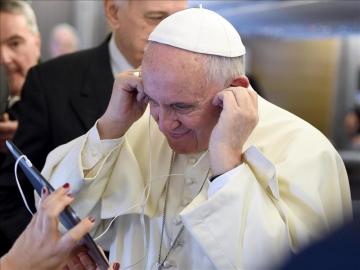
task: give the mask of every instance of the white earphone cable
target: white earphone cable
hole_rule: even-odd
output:
[[[21,155],[16,161],[14,167],[14,172],[17,185],[18,188],[22,198],[25,205],[25,206],[30,213],[31,215],[35,215],[34,214],[30,208],[28,204],[25,196],[22,189],[18,178],[17,169],[18,165],[21,160],[21,159],[25,159],[25,161],[28,161],[27,157],[25,155]]]

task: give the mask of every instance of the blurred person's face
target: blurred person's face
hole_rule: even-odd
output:
[[[211,133],[219,118],[221,110],[220,107],[212,105],[212,101],[215,95],[224,88],[223,84],[214,82],[208,83],[206,70],[203,56],[178,49],[169,46],[157,44],[151,44],[146,51],[142,67],[143,88],[149,102],[151,115],[157,123],[161,132],[165,135],[170,146],[176,153],[196,153],[207,149]]]
[[[77,38],[74,34],[69,31],[68,32],[66,29],[62,29],[53,34],[50,44],[50,53],[51,57],[56,57],[74,52],[78,50],[78,43]]]
[[[350,136],[356,135],[356,134],[360,127],[360,121],[357,116],[354,112],[350,112],[345,116],[345,120],[344,123],[347,134]]]
[[[126,2],[119,5],[114,0],[105,0],[105,9],[107,16],[109,22],[114,31],[116,43],[121,52],[132,66],[137,67],[141,64],[147,40],[149,35],[158,24],[162,20],[168,16],[187,7],[187,0],[135,0]]]
[[[25,17],[20,14],[15,14],[4,12],[0,12],[0,64],[4,65],[9,83],[10,93],[12,95],[20,95],[21,90],[25,80],[28,70],[38,62],[40,55],[40,35],[32,33],[27,24]]]

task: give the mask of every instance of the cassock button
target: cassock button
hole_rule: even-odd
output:
[[[176,216],[173,218],[173,221],[174,225],[180,225],[182,222],[180,215]]]
[[[187,206],[190,202],[190,200],[188,199],[183,199],[182,201],[182,205],[183,207]]]
[[[194,157],[190,157],[188,161],[189,161],[190,164],[194,165],[196,163],[197,159]]]
[[[91,149],[91,151],[90,151],[92,156],[95,157],[96,157],[98,153],[97,152],[95,149]]]
[[[163,266],[165,268],[176,267],[176,266],[175,262],[169,260],[165,260],[167,261],[164,261]]]
[[[195,178],[191,177],[187,178],[186,179],[186,184],[189,185],[193,185],[191,184],[195,183]]]

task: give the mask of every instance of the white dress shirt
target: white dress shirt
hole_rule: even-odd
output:
[[[114,77],[119,73],[130,69],[134,69],[134,67],[130,64],[128,62],[118,48],[115,42],[115,38],[113,33],[108,44],[109,48],[110,57],[112,73],[113,73]]]

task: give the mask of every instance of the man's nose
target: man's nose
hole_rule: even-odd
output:
[[[159,128],[162,132],[171,131],[177,128],[180,124],[173,112],[164,109],[160,109],[158,115],[158,122]]]
[[[11,53],[5,46],[1,46],[0,49],[0,64],[4,64],[5,65],[10,63],[11,61]]]

